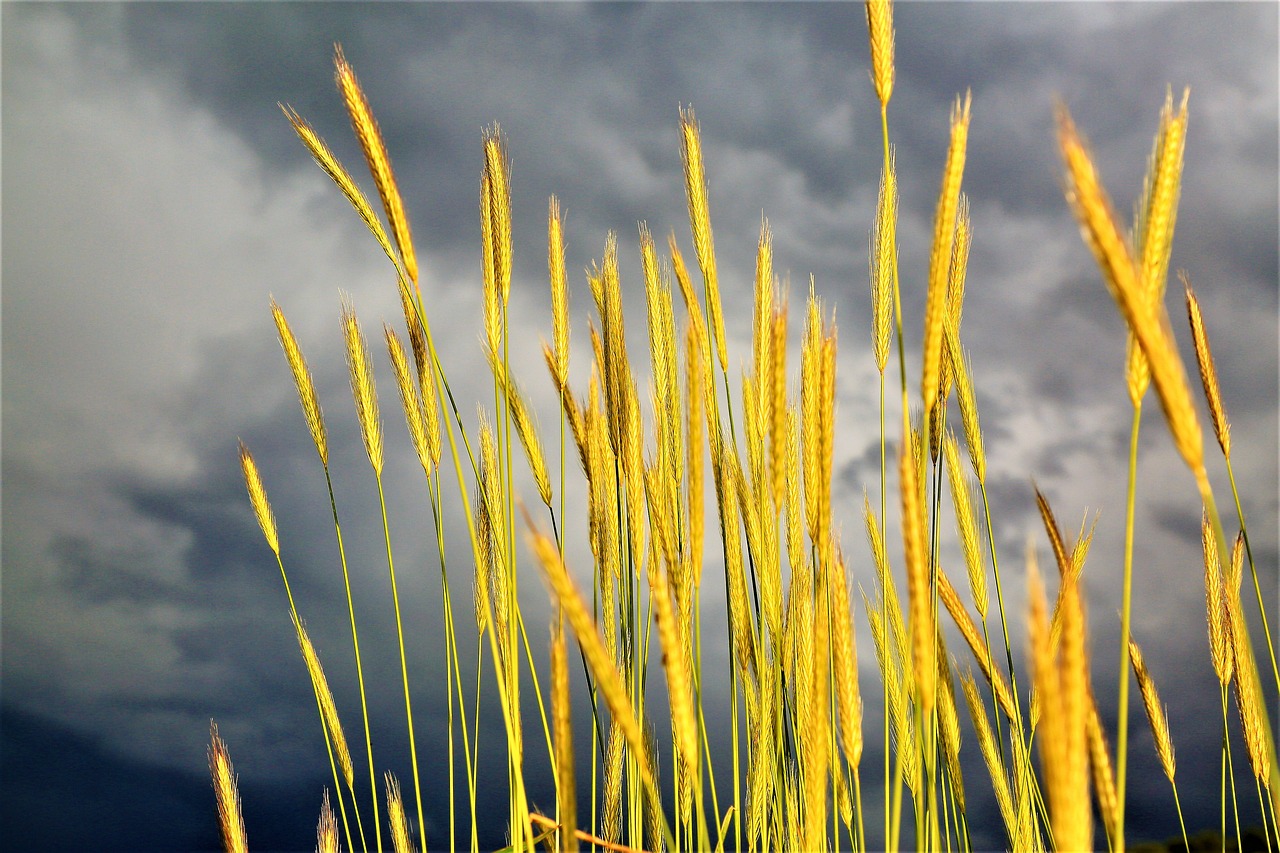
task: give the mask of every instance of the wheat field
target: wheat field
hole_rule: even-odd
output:
[[[866,269],[853,271],[870,294],[871,316],[840,315],[815,279],[797,287],[775,266],[768,210],[756,237],[750,330],[728,329],[716,245],[717,161],[692,106],[673,114],[684,178],[688,229],[656,234],[643,222],[632,235],[605,229],[584,275],[573,273],[561,199],[546,200],[546,311],[542,365],[512,359],[513,177],[520,159],[497,123],[484,129],[479,179],[480,339],[490,373],[483,388],[450,384],[450,353],[436,349],[432,297],[377,114],[340,47],[334,55],[336,86],[368,169],[368,181],[331,152],[320,129],[287,104],[283,116],[385,253],[404,316],[372,331],[344,298],[340,318],[356,421],[382,514],[356,523],[381,527],[391,602],[377,614],[356,612],[342,533],[351,528],[330,475],[328,427],[306,356],[281,304],[271,314],[328,490],[361,703],[338,707],[289,582],[291,566],[254,453],[242,444],[239,456],[251,505],[279,570],[333,772],[319,815],[318,850],[480,849],[480,828],[500,820],[510,850],[974,849],[966,798],[993,797],[1007,850],[1124,850],[1133,742],[1151,742],[1187,847],[1178,772],[1221,777],[1217,832],[1231,844],[1260,824],[1267,849],[1280,848],[1280,774],[1267,695],[1280,686],[1271,622],[1232,469],[1231,419],[1211,354],[1211,337],[1227,333],[1200,309],[1198,270],[1169,268],[1182,192],[1186,132],[1197,102],[1178,88],[1150,107],[1145,178],[1131,213],[1110,194],[1070,102],[1054,106],[1062,196],[1127,335],[1125,363],[1114,365],[1131,401],[1128,461],[1123,554],[1090,553],[1097,516],[1033,490],[1039,527],[1017,551],[997,547],[987,466],[1003,465],[1001,437],[982,433],[983,376],[975,373],[962,323],[970,252],[982,250],[969,202],[984,192],[964,170],[983,104],[961,85],[945,118],[944,158],[898,175],[894,6],[885,0],[865,3],[867,64],[879,109],[881,157]],[[1202,505],[1203,597],[1188,617],[1214,670],[1224,748],[1212,767],[1181,767],[1160,686],[1133,631],[1135,556],[1139,454],[1156,430],[1185,464],[1182,487]],[[427,490],[422,534],[436,554],[443,635],[430,638],[445,679],[446,719],[415,717],[413,700],[429,687],[411,677],[412,616],[403,613],[384,485],[387,443],[408,438]],[[857,506],[841,506],[832,463],[846,413],[837,406],[838,343],[867,333],[878,381],[879,466]],[[928,183],[934,198],[924,280],[900,277],[900,183]],[[226,849],[249,849],[227,745],[213,729],[209,756]],[[393,692],[410,753],[398,778],[377,755],[366,692]],[[1087,588],[1099,571],[1121,577],[1118,643],[1097,643]],[[391,619],[398,642],[398,665],[366,680],[359,625]],[[558,424],[535,418],[527,390],[540,382],[559,398]],[[448,788],[425,786],[419,772],[425,761],[448,763]],[[448,827],[423,838],[430,803],[447,802]],[[1120,696],[1114,721],[1096,701],[1101,681]],[[622,253],[635,246],[641,280],[624,279]],[[481,700],[503,737],[481,739]],[[644,314],[623,312],[624,293],[643,291]],[[549,772],[554,798],[538,796],[528,779]],[[482,807],[497,789],[505,809]],[[468,549],[445,547],[462,530]]]

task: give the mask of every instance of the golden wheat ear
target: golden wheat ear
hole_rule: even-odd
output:
[[[236,776],[225,744],[219,736],[216,723],[211,721],[211,743],[208,755],[210,768],[218,805],[219,821],[225,850],[229,853],[248,853],[247,838],[242,817]]]
[[[336,819],[329,801],[328,789],[324,793],[319,821],[317,827],[317,853],[339,853],[340,849]]]

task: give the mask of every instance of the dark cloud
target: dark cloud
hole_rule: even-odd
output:
[[[617,231],[633,356],[644,350],[636,223],[644,219],[659,239],[673,230],[691,263],[676,110],[692,103],[702,126],[734,375],[746,351],[755,247],[763,212],[775,235],[775,269],[791,281],[793,332],[809,275],[838,312],[841,335],[838,519],[854,578],[870,583],[859,492],[878,497],[877,378],[868,365],[866,246],[880,165],[880,134],[860,4],[148,4],[4,7],[4,595],[3,825],[33,849],[103,847],[85,828],[107,826],[118,849],[216,848],[203,753],[209,716],[218,717],[241,774],[251,838],[261,850],[306,844],[328,773],[278,571],[246,503],[236,458],[237,436],[256,453],[279,522],[288,581],[344,708],[359,707],[344,584],[325,484],[265,307],[273,293],[290,318],[313,368],[330,431],[331,465],[373,705],[375,753],[407,786],[410,775],[379,500],[350,407],[334,290],[350,290],[376,353],[379,321],[399,316],[386,260],[298,144],[275,104],[292,103],[359,178],[362,159],[332,81],[332,45],[340,41],[364,84],[394,159],[422,260],[424,292],[455,389],[489,388],[479,348],[478,197],[481,128],[500,121],[512,160],[515,254],[512,359],[547,436],[559,418],[537,345],[550,331],[545,278],[546,197],[556,192],[566,210],[574,321],[574,387],[585,387],[587,295],[581,272]],[[1187,158],[1172,269],[1186,268],[1200,295],[1233,423],[1240,484],[1264,601],[1275,600],[1277,481],[1277,7],[1265,4],[899,4],[897,85],[889,114],[902,191],[900,235],[908,388],[915,392],[924,279],[951,103],[971,87],[975,103],[965,181],[975,224],[962,336],[972,358],[989,463],[987,489],[1014,645],[1022,645],[1027,537],[1049,563],[1031,481],[1047,493],[1071,539],[1086,508],[1101,508],[1086,580],[1096,651],[1116,649],[1129,412],[1123,377],[1124,328],[1063,201],[1052,108],[1060,97],[1090,141],[1118,211],[1127,216],[1139,191],[1164,91],[1192,87]],[[1166,699],[1182,766],[1207,770],[1178,777],[1189,827],[1217,827],[1218,703],[1205,656],[1196,497],[1151,394],[1141,433],[1135,628]],[[389,521],[408,633],[419,747],[429,791],[447,786],[440,571],[425,492],[390,390],[384,391]],[[1179,834],[1137,703],[1130,711],[1130,829],[1135,840]],[[469,545],[456,493],[446,492],[445,549],[464,669],[475,660]],[[1006,845],[975,749],[965,760],[974,848]],[[520,585],[535,661],[544,659],[547,594],[532,570]],[[507,797],[502,749],[484,750],[482,811],[503,814]],[[878,680],[866,652],[867,767],[880,768]],[[1115,664],[1095,656],[1095,688],[1108,731],[1116,731]],[[567,494],[571,565],[586,577],[582,490]],[[500,744],[503,726],[489,678],[484,685],[481,738]],[[727,673],[724,625],[705,625],[708,672]],[[1172,279],[1166,304],[1190,366],[1180,284]],[[529,758],[531,798],[550,808],[545,759]],[[447,836],[447,809],[433,796],[426,815],[432,847]],[[723,588],[711,553],[703,610],[723,613]],[[52,802],[84,803],[91,820],[71,824],[48,811]],[[890,366],[887,423],[898,422],[897,367]],[[711,731],[713,753],[728,754],[726,725]],[[883,820],[867,783],[868,831]],[[474,425],[473,399],[462,393],[460,417]],[[708,696],[727,696],[728,684],[708,678]],[[575,721],[590,716],[580,690]]]

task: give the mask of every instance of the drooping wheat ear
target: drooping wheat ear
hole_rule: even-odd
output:
[[[1161,703],[1153,681],[1146,666],[1140,647],[1130,638],[1129,647],[1131,664],[1138,682],[1147,716],[1152,731],[1155,747],[1163,770],[1168,779],[1173,783],[1176,769],[1175,757],[1165,709]]]
[[[1088,667],[1085,645],[1085,620],[1079,584],[1070,576],[1063,577],[1059,590],[1059,609],[1062,614],[1062,633],[1056,652],[1049,632],[1043,591],[1037,571],[1031,576],[1032,598],[1032,637],[1036,689],[1041,695],[1041,730],[1038,734],[1055,845],[1062,850],[1092,850],[1092,825],[1089,798],[1090,776],[1088,770],[1087,711],[1089,698]]]
[[[1087,723],[1087,732],[1090,766],[1100,814],[1110,838],[1117,838],[1119,822],[1119,799],[1110,750],[1097,707],[1096,698],[1090,693]]]
[[[1197,298],[1185,273],[1180,271],[1179,275],[1184,285],[1189,319],[1200,376],[1207,400],[1216,437],[1225,457],[1229,459],[1231,446],[1230,437],[1230,425],[1223,406],[1216,368],[1205,330],[1201,310]]]
[[[380,477],[383,467],[383,438],[372,365],[367,344],[361,331],[349,295],[342,294],[342,319],[352,391],[363,441],[368,457],[376,473]]]
[[[904,660],[891,644],[882,616],[883,602],[869,602],[864,592],[863,598],[877,658],[888,695],[888,718],[891,724],[891,732],[904,768],[904,777],[913,791],[919,789],[916,768],[918,751],[912,745],[912,728],[909,707],[912,679],[903,677],[900,661]]]
[[[218,806],[220,826],[225,850],[229,853],[247,853],[247,838],[241,812],[236,776],[225,744],[219,736],[216,723],[211,722],[211,744],[208,754],[210,768]]]
[[[711,320],[721,371],[727,370],[727,349],[714,250],[714,244],[709,214],[707,181],[704,169],[700,138],[700,130],[691,106],[680,111],[680,118],[683,162],[689,213],[695,249],[704,279],[707,307]]]
[[[879,188],[876,213],[870,240],[869,259],[873,315],[872,330],[874,356],[878,371],[883,374],[887,367],[893,319],[893,270],[896,264],[898,197],[894,153],[891,149],[887,171],[882,172]]]
[[[317,653],[305,628],[300,622],[295,622],[295,628],[305,664],[319,702],[324,725],[333,745],[337,760],[349,790],[353,790],[354,778],[353,765],[348,746],[336,708],[335,702]]]
[[[1015,839],[1017,818],[1000,748],[994,736],[987,714],[985,705],[971,671],[967,671],[961,675],[961,682],[981,753],[989,773],[998,806],[1010,840]]]
[[[892,0],[867,0],[865,8],[869,31],[872,66],[872,77],[882,109],[886,108],[891,97],[894,81],[894,32],[892,20]]]
[[[1066,549],[1061,533],[1048,500],[1038,488],[1034,487],[1037,506],[1039,511],[1054,554],[1056,566],[1058,567],[1060,579],[1066,577],[1070,572],[1071,560]]]
[[[675,564],[673,559],[662,560],[658,559],[655,537],[651,541],[651,552],[647,571],[651,600],[654,606],[662,652],[662,663],[667,682],[673,736],[678,754],[677,759],[691,769],[697,761],[697,726],[690,683],[687,678],[688,669],[684,656],[684,649],[677,615],[673,607],[673,591],[670,570]]]
[[[409,223],[380,130],[352,68],[345,60],[340,46],[335,46],[336,81],[345,101],[354,131],[359,141],[380,196],[398,248],[405,273],[416,287],[418,283],[418,270],[413,247]]]
[[[838,552],[829,581],[832,627],[832,660],[840,720],[841,744],[848,764],[855,769],[859,765],[863,747],[862,726],[862,703],[858,681],[857,654],[852,614],[849,605],[846,569],[842,552]]]
[[[986,463],[983,438],[980,425],[975,393],[972,381],[972,366],[968,355],[959,344],[957,338],[953,351],[959,350],[963,357],[953,360],[955,370],[957,394],[968,454],[975,475],[980,485],[985,483]]]
[[[950,143],[935,215],[934,239],[930,259],[928,287],[926,299],[923,345],[922,402],[926,412],[934,405],[939,391],[944,330],[947,308],[947,292],[958,203],[965,162],[970,115],[971,94],[967,93],[963,103],[957,98],[952,109]]]
[[[564,223],[558,199],[554,195],[549,198],[548,231],[548,264],[552,303],[553,333],[556,373],[566,382],[568,375],[570,329],[569,322],[569,298],[565,262]]]
[[[1066,197],[1081,225],[1083,237],[1095,255],[1105,283],[1146,356],[1162,407],[1176,446],[1189,468],[1199,477],[1203,472],[1203,438],[1183,367],[1163,305],[1149,299],[1143,288],[1132,253],[1120,230],[1109,199],[1101,183],[1091,158],[1065,107],[1058,106],[1059,140],[1067,170]]]
[[[646,755],[644,734],[633,713],[625,685],[596,629],[590,610],[560,557],[558,547],[526,518],[530,532],[530,543],[544,574],[556,603],[561,607],[577,639],[581,650],[609,709],[614,725],[619,726],[627,744],[638,759]],[[637,760],[643,780],[651,793],[655,793],[656,783],[647,761]]]
[[[549,508],[552,501],[551,483],[542,446],[537,429],[520,388],[503,363],[501,354],[486,348],[486,353],[492,371],[507,402],[520,442],[524,449],[540,498]]]
[[[271,307],[282,348],[294,377],[305,419],[323,465],[327,466],[328,462],[327,432],[317,398],[311,373],[294,335],[279,305],[272,298]]]
[[[745,568],[741,548],[739,503],[737,499],[737,466],[731,459],[722,459],[717,469],[717,498],[725,550],[725,569],[728,576],[728,590],[730,621],[732,627],[733,645],[741,675],[744,679],[753,678],[756,671],[754,635],[750,617],[750,607],[745,582]],[[720,454],[729,454],[733,452],[731,447],[721,447]]]
[[[254,513],[266,540],[272,551],[279,557],[279,540],[275,521],[256,463],[247,447],[241,442],[238,446],[243,475]]]
[[[389,772],[385,774],[386,797],[394,851],[398,853],[414,853],[415,848],[410,835],[404,810],[399,784],[394,775]]]
[[[961,745],[961,735],[958,713],[944,639],[941,630],[937,633],[938,695],[938,730],[947,774],[950,781],[958,810],[963,814],[967,812],[965,792],[959,757]]]
[[[317,827],[317,853],[339,853],[340,845],[336,818],[330,805],[327,787],[323,796],[321,811]]]
[[[406,355],[402,344],[390,325],[386,324],[383,329],[389,356],[399,391],[408,429],[417,455],[425,474],[429,477],[438,466],[440,453],[440,443],[437,422],[431,425],[429,433],[428,417],[423,397],[410,374]],[[434,402],[434,389],[427,388],[427,394]]]
[[[404,280],[400,278],[397,289],[400,297],[402,310],[408,333],[416,370],[416,376],[419,389],[425,398],[423,403],[431,408],[430,416],[438,421],[438,417],[435,412],[436,404],[434,392],[433,367],[423,326],[416,307],[413,296]]]
[[[937,572],[939,597],[956,624],[978,663],[984,676],[992,686],[1000,708],[1011,721],[1017,719],[1010,690],[1000,670],[994,666],[988,654],[988,649],[978,628],[962,602],[952,582],[945,572],[939,567]]]
[[[552,624],[550,655],[554,736],[556,786],[559,805],[559,820],[560,828],[558,849],[563,853],[578,850],[577,840],[574,833],[577,827],[577,806],[571,711],[570,687],[566,646],[561,620],[557,617]]]
[[[945,451],[948,475],[958,531],[960,535],[973,600],[981,618],[986,620],[989,604],[989,596],[978,528],[973,508],[969,485],[960,467],[959,452],[954,433],[948,431],[945,444]]]
[[[510,165],[500,127],[496,123],[484,132],[485,172],[489,179],[490,191],[490,221],[494,237],[493,251],[494,275],[503,308],[508,302],[511,282],[512,262],[511,200],[510,187]]]
[[[1216,676],[1224,687],[1230,682],[1233,675],[1234,659],[1227,588],[1217,544],[1217,539],[1205,511],[1202,515],[1202,545],[1205,569],[1206,609],[1211,660]]]
[[[929,718],[934,699],[934,682],[936,675],[934,631],[932,616],[932,596],[929,583],[929,561],[921,502],[916,482],[917,474],[914,462],[904,448],[900,455],[899,465],[905,562],[907,569],[912,658],[917,695],[925,718]]]
[[[889,567],[886,549],[883,539],[880,525],[874,514],[866,494],[864,492],[864,524],[873,558],[873,563],[884,607],[888,614],[889,624],[886,628],[892,633],[893,648],[900,660],[905,661],[909,655],[909,643],[903,619],[897,588]]]
[[[288,105],[279,105],[295,131],[316,162],[336,184],[364,222],[389,259],[399,268],[400,262],[381,223],[366,197],[328,147],[305,120]]]
[[[1243,534],[1239,534],[1235,542],[1225,585],[1234,663],[1233,676],[1237,694],[1237,705],[1241,719],[1243,733],[1253,772],[1256,778],[1270,789],[1271,766],[1272,754],[1269,748],[1265,719],[1259,709],[1264,708],[1259,681],[1249,673],[1252,652],[1248,645],[1248,634],[1240,596],[1240,585],[1243,575]]]

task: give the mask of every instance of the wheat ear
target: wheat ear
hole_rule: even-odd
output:
[[[401,796],[400,786],[394,775],[389,772],[385,775],[386,795],[394,853],[414,853],[415,848],[410,836]]]
[[[340,849],[336,818],[329,801],[328,789],[326,789],[323,797],[321,811],[317,827],[317,853],[339,853]]]
[[[345,101],[353,128],[359,141],[380,196],[398,248],[406,275],[417,286],[418,270],[412,242],[409,223],[380,130],[352,68],[347,62],[340,47],[335,47],[336,81]]]
[[[886,108],[891,98],[895,75],[894,62],[894,32],[892,20],[892,0],[867,0],[865,5],[872,61],[872,78],[882,109]]]
[[[939,391],[948,284],[959,196],[965,162],[970,115],[971,96],[967,93],[963,103],[957,98],[952,108],[950,142],[935,214],[934,238],[930,259],[928,288],[926,297],[923,350],[922,400],[926,411],[935,403]]]
[[[1231,447],[1230,434],[1230,425],[1223,406],[1216,368],[1205,330],[1201,309],[1195,293],[1185,272],[1180,272],[1180,277],[1185,289],[1187,309],[1199,371],[1216,437],[1225,457],[1229,459]]]
[[[216,723],[211,723],[211,743],[208,756],[219,812],[219,822],[225,850],[229,853],[247,853],[247,838],[241,812],[236,775],[225,744],[219,736]]]

